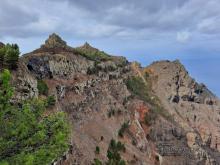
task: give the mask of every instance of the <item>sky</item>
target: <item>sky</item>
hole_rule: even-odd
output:
[[[128,58],[129,61],[138,61],[144,66],[148,65],[156,60],[171,60],[180,59],[192,77],[196,79],[198,82],[206,84],[211,91],[220,97],[220,20],[220,0],[1,0],[0,9],[0,41],[7,43],[18,43],[22,53],[27,53],[40,46],[50,34],[54,32],[58,34],[71,46],[77,46],[81,45],[86,41],[95,47],[114,55],[122,55]]]

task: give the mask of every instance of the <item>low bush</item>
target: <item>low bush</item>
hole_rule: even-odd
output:
[[[50,107],[55,105],[56,104],[56,100],[54,96],[52,95],[53,96],[48,96],[47,99],[47,107]]]
[[[111,57],[106,53],[105,52],[93,49],[85,49],[81,48],[77,48],[75,49],[76,53],[77,53],[85,57],[90,60],[97,61],[105,61],[111,59]]]
[[[117,143],[113,138],[110,142],[107,152],[107,158],[108,158],[107,162],[101,162],[99,159],[95,158],[93,163],[91,164],[94,165],[100,165],[104,164],[109,165],[126,165],[126,163],[121,157],[120,153],[121,151],[124,152],[126,151],[125,145],[123,144],[119,141]]]
[[[102,165],[102,163],[99,159],[95,158],[93,163],[91,164],[94,165]]]
[[[97,147],[96,145],[95,154],[99,154],[100,153],[100,149],[98,145]]]
[[[46,83],[42,80],[38,80],[37,83],[37,88],[40,95],[47,95],[48,93],[48,87]]]
[[[115,110],[114,109],[110,109],[108,112],[108,117],[110,118],[115,115]]]
[[[134,76],[129,78],[128,78],[126,82],[127,87],[132,93],[132,94],[137,96],[141,99],[147,102],[151,102],[152,101],[149,93],[150,91],[150,89],[144,82],[141,78],[141,77]]]
[[[108,160],[106,164],[109,165],[115,164],[116,165],[124,165],[126,164],[124,160],[122,159],[121,158],[120,151],[121,151],[125,152],[126,150],[124,144],[123,144],[119,141],[120,142],[116,142],[113,138],[110,142],[109,147],[107,153]]]
[[[129,127],[129,122],[124,122],[118,132],[118,135],[121,137],[123,137],[124,133]]]

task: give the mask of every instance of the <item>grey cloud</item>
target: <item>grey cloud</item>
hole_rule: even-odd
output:
[[[198,33],[204,34],[219,33],[220,26],[219,22],[220,12],[219,10],[220,4],[219,0],[156,0],[152,1],[142,0],[104,0],[40,0],[22,0],[18,1],[14,0],[9,1],[3,0],[0,6],[0,36],[18,36],[25,37],[45,34],[51,32],[58,32],[68,36],[87,37],[95,38],[100,37],[134,37],[143,39],[147,36],[155,35],[155,37],[167,35],[171,35],[172,34],[175,39],[178,32],[189,31],[191,34]]]
[[[219,17],[215,18],[217,17],[214,17],[202,20],[198,25],[198,29],[202,32],[206,34],[213,34],[215,35],[220,33],[220,15]]]
[[[38,21],[38,16],[33,14],[33,13],[25,11],[21,6],[17,5],[11,1],[7,1],[3,0],[2,2],[1,0],[0,11],[0,30],[1,36],[7,35],[16,36],[23,36],[25,32],[25,26],[30,23]]]
[[[138,0],[140,1],[130,0],[124,1],[120,0],[116,0],[112,1],[108,0],[105,1],[101,0],[92,1],[88,0],[83,0],[79,1],[75,0],[71,0],[67,1],[73,6],[77,6],[84,11],[89,12],[89,18],[97,21],[102,24],[111,25],[117,26],[126,31],[134,32],[135,36],[137,31],[148,31],[152,33],[158,34],[167,33],[175,33],[187,30],[193,32],[193,31],[206,32],[218,29],[220,29],[220,27],[216,22],[212,27],[214,28],[201,27],[200,23],[201,24],[205,19],[220,16],[220,10],[219,12],[220,2],[217,0],[212,0],[208,1],[204,0],[156,0],[152,1]]]
[[[174,22],[170,21],[168,25],[164,25],[167,22],[163,21],[173,14],[172,11],[182,7],[189,0],[158,0],[152,1],[138,0],[140,1],[130,0],[125,1],[117,0],[113,1],[107,0],[108,1],[97,0],[94,4],[94,1],[85,0],[79,1],[73,0],[69,0],[70,4],[79,6],[80,8],[90,12],[94,19],[101,21],[106,24],[112,24],[128,28],[140,29],[147,28],[166,28],[169,24],[173,26],[177,22],[174,19]]]
[[[75,0],[68,0],[70,4],[77,5],[88,10],[98,12],[96,11],[105,13],[108,9],[114,8],[118,6],[123,6],[127,7],[131,9],[138,10],[142,10],[144,9],[149,12],[154,12],[159,10],[164,7],[167,8],[180,7],[188,1],[189,0],[156,0],[152,1],[140,0],[139,1],[133,0],[125,0],[127,1],[119,0],[104,0],[106,1],[100,0],[93,1],[87,0],[79,0],[81,1]]]
[[[1,1],[0,10],[0,23],[1,27],[8,26],[21,26],[25,24],[30,22],[37,21],[38,17],[37,16],[26,12],[19,7],[20,6],[13,5],[13,3],[8,3],[11,1],[3,1],[5,0]]]

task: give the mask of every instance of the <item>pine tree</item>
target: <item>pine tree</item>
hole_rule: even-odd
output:
[[[5,68],[12,70],[18,69],[17,68],[17,64],[19,57],[20,51],[19,53],[19,48],[17,44],[11,44],[13,45],[8,44],[6,45],[1,48],[0,49],[0,70],[3,70]]]
[[[13,95],[13,90],[10,84],[10,78],[11,76],[9,70],[4,70],[2,74],[0,74],[0,165],[7,165],[11,164],[22,165],[26,164],[35,165],[45,165],[49,164],[54,160],[62,155],[68,148],[69,127],[66,121],[64,113],[61,112],[46,116],[43,115],[45,110],[46,102],[45,100],[37,100],[39,99],[28,100],[24,102],[20,102],[21,108],[11,104],[10,101]]]
[[[20,55],[19,49],[17,44],[11,44],[13,45],[7,44],[6,46],[5,59],[4,59],[6,67],[9,69],[13,70],[17,69],[17,64],[19,57],[19,53]]]

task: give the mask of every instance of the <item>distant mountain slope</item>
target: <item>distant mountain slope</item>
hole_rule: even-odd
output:
[[[86,165],[91,164],[95,157],[103,162],[108,160],[107,155],[109,144],[112,138],[125,144],[126,151],[120,153],[126,164],[149,165],[155,164],[170,165],[200,165],[204,164],[209,165],[219,164],[220,160],[220,148],[219,141],[220,136],[219,127],[220,117],[219,112],[220,108],[218,99],[203,85],[196,83],[188,74],[183,65],[178,61],[162,61],[156,62],[143,69],[138,63],[130,63],[123,57],[111,56],[91,46],[87,43],[81,47],[75,48],[70,47],[57,34],[52,34],[40,48],[21,57],[19,61],[19,67],[17,71],[13,73],[13,83],[16,88],[16,94],[15,101],[36,97],[40,97],[37,86],[38,80],[43,80],[47,85],[49,89],[49,95],[54,95],[57,101],[56,106],[49,111],[65,111],[68,115],[69,120],[72,126],[71,148],[58,162],[63,165],[78,164]]]

